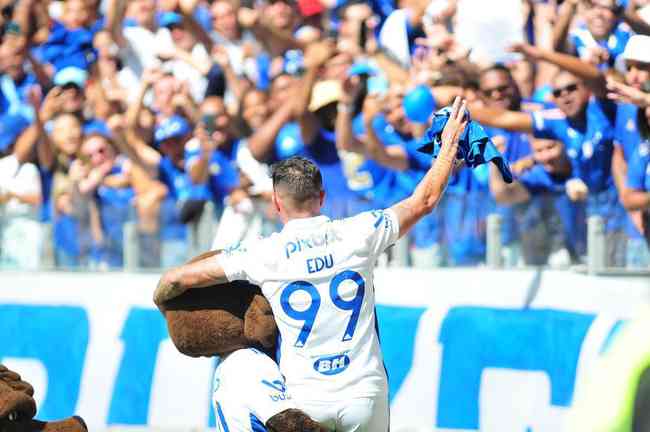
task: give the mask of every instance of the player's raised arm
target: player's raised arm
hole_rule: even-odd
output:
[[[441,151],[426,174],[417,186],[412,195],[392,207],[398,219],[399,225],[399,237],[405,235],[415,223],[435,208],[443,194],[453,170],[457,153],[459,140],[467,124],[465,116],[466,112],[467,102],[459,97],[455,97],[451,114],[443,130],[441,138]]]
[[[216,258],[219,251],[211,251],[198,256],[187,263],[169,270],[163,274],[154,293],[154,303],[162,310],[163,303],[182,294],[189,289],[207,287],[228,282],[225,272],[219,264]]]

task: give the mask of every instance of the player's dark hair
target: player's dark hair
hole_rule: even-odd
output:
[[[275,163],[272,167],[272,180],[274,189],[280,187],[284,189],[294,201],[298,205],[312,199],[316,199],[320,198],[320,193],[323,189],[321,172],[315,163],[303,157],[295,156]]]

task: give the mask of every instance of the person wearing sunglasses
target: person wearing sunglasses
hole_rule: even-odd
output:
[[[535,61],[546,61],[557,66],[562,70],[551,80],[553,98],[557,109],[539,111],[531,114],[520,112],[486,108],[473,110],[474,118],[488,126],[530,133],[537,138],[559,140],[563,143],[572,165],[572,178],[566,182],[567,195],[573,202],[571,211],[578,215],[585,204],[587,215],[599,215],[605,220],[608,244],[608,265],[624,265],[625,236],[623,231],[625,220],[624,209],[620,204],[611,174],[611,164],[613,148],[613,136],[617,107],[615,103],[606,99],[606,80],[604,75],[594,66],[572,56],[545,50],[521,43],[511,49]]]
[[[119,154],[113,133],[106,125],[98,123],[84,127],[84,136],[79,152],[79,158],[72,162],[70,169],[71,193],[74,208],[89,208],[90,227],[93,233],[94,243],[93,260],[99,268],[120,268],[123,264],[123,224],[128,220],[131,206],[135,195],[131,183],[131,175],[127,159]]]
[[[522,98],[519,89],[510,71],[505,65],[496,64],[483,69],[479,74],[479,97],[485,106],[508,110],[521,111]],[[504,246],[507,266],[516,265],[520,255],[520,236],[526,234],[518,229],[517,214],[522,214],[525,210],[524,206],[498,205],[496,211],[502,216],[502,242]],[[494,139],[502,140],[504,147],[504,155],[513,168],[518,166],[520,160],[530,160],[531,150],[527,133],[516,132],[495,128],[487,128],[486,132]]]

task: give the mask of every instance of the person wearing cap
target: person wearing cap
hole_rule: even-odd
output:
[[[59,101],[61,112],[73,113],[83,115],[83,110],[85,102],[85,95],[84,91],[88,77],[88,71],[74,66],[70,66],[60,70],[54,75],[53,84],[57,87],[61,89],[60,102]]]
[[[270,85],[269,103],[270,107],[277,107],[266,122],[260,127],[254,130],[252,134],[248,139],[248,147],[253,157],[260,162],[270,164],[292,156],[304,154],[304,147],[298,123],[294,120],[294,108],[292,103],[296,88],[297,78],[288,73],[282,72],[272,78]]]
[[[612,80],[608,81],[609,96],[619,102],[615,130],[614,150],[612,158],[612,173],[616,186],[623,201],[623,196],[627,188],[627,181],[628,165],[637,152],[639,146],[644,140],[640,134],[641,126],[647,122],[643,113],[643,109],[639,109],[639,100],[630,100],[627,95],[640,95],[642,100],[644,93],[650,91],[650,36],[634,35],[630,39],[622,55],[626,65],[625,84],[619,83]],[[628,244],[626,261],[627,267],[646,267],[650,262],[648,248],[643,235],[643,220],[641,211],[628,209],[626,224],[626,230],[628,237]]]
[[[488,126],[531,133],[537,138],[561,140],[572,163],[572,177],[567,183],[567,194],[573,202],[572,209],[577,216],[585,209],[588,216],[601,216],[606,225],[608,265],[624,265],[626,237],[624,233],[625,213],[619,201],[611,174],[614,131],[617,108],[616,104],[606,98],[607,89],[605,75],[594,66],[572,56],[545,50],[525,44],[513,46],[513,51],[518,52],[533,60],[550,62],[561,69],[552,80],[554,102],[559,108],[528,113],[490,108],[473,108],[474,119]]]
[[[567,208],[567,201],[562,193],[560,198],[546,194],[533,194],[524,203],[497,205],[496,211],[502,216],[501,240],[504,246],[505,266],[517,266],[522,258],[525,265],[543,265],[549,262],[556,263],[557,257],[576,256],[575,251],[578,247],[575,234],[576,229],[570,219],[571,209]],[[509,68],[503,65],[497,64],[481,70],[479,74],[479,96],[485,106],[509,110],[530,112],[540,109],[528,99],[523,98],[519,88]],[[528,133],[488,127],[486,131],[495,141],[499,140],[503,142],[504,149],[503,153],[515,173],[526,172],[535,162],[530,142],[535,139]],[[550,224],[556,224],[561,217],[559,226],[564,230],[553,233],[565,240],[552,239],[551,235],[543,234],[553,230]],[[548,251],[551,240],[555,244],[564,244],[568,247],[553,251],[554,256],[549,258]],[[550,217],[542,218],[542,212]]]
[[[356,65],[349,69],[344,85],[345,90],[338,109],[336,128],[336,143],[341,155],[350,190],[354,193],[353,212],[363,211],[369,208],[379,208],[392,205],[407,196],[411,187],[423,177],[420,171],[399,172],[405,170],[383,162],[382,158],[372,158],[372,152],[367,151],[365,142],[382,140],[379,146],[389,145],[393,148],[387,151],[403,156],[405,162],[408,156],[404,150],[411,135],[411,125],[395,122],[395,128],[387,122],[384,116],[376,112],[377,94],[363,96],[362,86],[366,84],[355,74],[373,72],[368,69]],[[439,240],[439,217],[430,213],[415,225],[409,239],[414,247],[409,249],[413,266],[420,268],[430,268],[441,263]],[[393,91],[390,95],[388,105],[396,104],[401,105],[401,93]],[[404,111],[404,109],[391,110],[392,121],[402,115]],[[399,262],[407,257],[393,255],[394,262]],[[364,102],[363,108],[359,106],[358,97]]]
[[[246,192],[240,188],[240,183],[237,160],[241,145],[240,141],[236,139],[233,132],[232,121],[221,98],[215,97],[208,97],[201,106],[201,122],[194,135],[195,139],[189,142],[186,148],[185,168],[194,185],[207,183],[211,197],[217,209],[222,209],[228,204],[234,207],[242,201],[248,198]]]
[[[342,91],[340,82],[334,80],[318,81],[318,75],[322,67],[326,65],[334,53],[334,46],[328,41],[310,45],[305,52],[305,61],[306,71],[299,88],[294,109],[294,114],[298,123],[302,140],[305,144],[304,152],[306,157],[313,160],[317,164],[323,175],[323,185],[327,197],[323,209],[323,213],[333,218],[345,217],[350,214],[350,202],[354,197],[348,187],[342,164],[339,158],[336,145],[335,123],[337,114],[337,104],[341,97]]]
[[[640,221],[638,236],[630,239],[630,246],[632,250],[628,254],[628,267],[641,268],[650,268],[650,104],[642,109],[644,117],[640,126],[642,137],[642,141],[635,150],[629,162],[626,185],[621,194],[622,203],[628,210],[638,212]]]
[[[193,30],[198,29],[204,32],[191,15],[186,17],[175,12],[163,12],[159,18],[159,26],[168,29],[171,37],[171,44],[159,50],[159,56],[163,61],[163,70],[172,73],[177,79],[186,81],[190,88],[191,94],[195,102],[200,102],[204,96],[207,86],[207,81],[206,77],[210,69],[210,59],[206,46],[202,43],[198,43],[197,38]]]
[[[172,46],[171,36],[167,28],[160,26],[156,18],[156,0],[110,0],[107,15],[107,28],[110,32],[113,40],[120,49],[119,56],[123,65],[122,73],[124,86],[127,90],[135,92],[140,84],[140,78],[146,69],[161,67],[161,62],[157,55],[159,48]],[[123,24],[128,18],[131,25],[124,26]]]
[[[164,266],[177,264],[187,259],[187,230],[184,224],[200,216],[204,202],[211,197],[206,182],[193,183],[189,173],[186,169],[186,162],[189,154],[186,145],[192,136],[193,128],[186,118],[175,115],[162,120],[155,128],[153,143],[154,149],[133,132],[134,125],[128,123],[127,131],[124,135],[124,151],[131,161],[146,172],[150,178],[157,179],[165,185],[168,191],[168,196],[162,203],[160,208],[161,224],[161,242],[160,265]],[[154,239],[149,239],[146,243],[151,243]]]

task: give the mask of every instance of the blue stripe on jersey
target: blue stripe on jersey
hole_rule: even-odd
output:
[[[275,361],[278,365],[280,364],[281,356],[281,350],[282,338],[279,332],[278,333],[276,343]]]
[[[229,432],[229,429],[222,410],[220,405],[217,401],[216,403],[217,415],[218,415],[219,421],[224,432]]]
[[[251,428],[252,432],[268,432],[264,425],[262,423],[256,416],[251,413],[250,412],[250,416]]]
[[[377,310],[376,305],[373,309],[374,319],[374,325],[380,347],[381,347],[381,340],[377,316]],[[387,379],[388,382],[389,381],[389,377],[388,370],[386,367],[385,362],[383,359],[383,355],[382,358],[382,365],[384,369]]]

